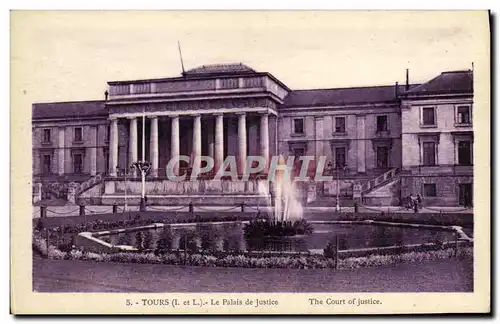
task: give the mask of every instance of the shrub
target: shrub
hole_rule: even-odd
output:
[[[323,256],[327,258],[332,258],[332,259],[336,258],[337,248],[336,249],[337,241],[336,237],[334,237],[330,239],[323,251]]]
[[[151,230],[148,230],[144,232],[143,239],[143,245],[144,249],[152,249],[153,247],[153,236]]]
[[[68,252],[72,251],[73,247],[73,244],[71,243],[66,243],[62,244],[58,244],[57,247],[60,251],[68,253]]]
[[[213,252],[218,250],[217,242],[221,236],[220,229],[216,227],[211,226],[204,224],[198,224],[196,227],[196,232],[199,233],[201,241],[201,249]]]
[[[313,228],[305,219],[298,220],[292,223],[291,221],[268,221],[259,219],[255,219],[245,225],[244,229],[245,237],[250,238],[260,238],[272,236],[289,236],[309,234],[313,232]]]
[[[442,249],[444,248],[444,240],[442,234],[438,232],[437,231],[434,235],[432,242],[437,248]]]
[[[42,231],[44,228],[44,224],[42,218],[38,218],[38,219],[35,226],[35,230],[38,231]]]
[[[143,232],[141,231],[137,231],[135,235],[136,240],[135,247],[140,250],[143,250],[144,248],[143,236]]]
[[[166,252],[171,250],[172,246],[171,242],[173,238],[173,233],[171,227],[164,227],[156,244],[155,253],[157,254],[166,253]]]
[[[33,234],[32,241],[32,245],[33,249],[39,253],[43,256],[47,256],[48,253],[47,248],[46,241],[43,239],[34,235]]]

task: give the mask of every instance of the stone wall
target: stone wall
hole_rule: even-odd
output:
[[[473,176],[401,176],[401,196],[406,197],[411,194],[415,197],[419,193],[422,197],[424,206],[459,206],[459,184],[466,183],[473,183]],[[436,183],[436,197],[426,197],[423,193],[423,185],[427,183]]]

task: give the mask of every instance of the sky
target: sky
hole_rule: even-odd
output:
[[[489,36],[484,32],[488,16],[483,12],[347,12],[322,11],[316,12],[274,12],[252,11],[243,12],[121,11],[108,12],[98,11],[42,11],[32,12],[13,12],[11,19],[11,61],[12,91],[33,102],[67,101],[101,99],[109,81],[148,78],[175,77],[180,75],[181,69],[177,41],[181,43],[184,64],[187,69],[206,64],[241,62],[260,72],[270,72],[292,89],[304,89],[380,85],[390,85],[405,82],[405,69],[410,69],[410,82],[417,83],[429,80],[443,71],[468,69],[483,52]]]

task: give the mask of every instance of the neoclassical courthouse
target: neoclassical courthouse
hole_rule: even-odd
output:
[[[424,84],[410,84],[407,77],[406,84],[398,85],[302,90],[292,90],[269,72],[258,72],[243,64],[221,64],[197,67],[170,78],[108,82],[104,100],[73,102],[35,103],[32,109],[33,169],[34,200],[47,199],[58,185],[68,188],[71,200],[99,204],[122,203],[126,193],[130,203],[138,203],[141,190],[140,177],[127,171],[130,164],[145,157],[152,165],[145,184],[148,200],[151,204],[217,203],[224,204],[259,203],[262,195],[259,182],[263,179],[213,181],[208,174],[196,181],[171,181],[166,176],[166,167],[171,157],[181,154],[189,156],[203,155],[214,157],[216,169],[227,156],[235,156],[240,169],[246,156],[303,156],[326,157],[327,165],[324,172],[334,176],[332,181],[321,183],[310,181],[300,187],[306,203],[335,200],[338,193],[343,200],[361,199],[363,203],[374,205],[399,204],[403,196],[421,194],[425,205],[454,206],[473,202],[473,136],[472,117],[473,95],[473,74],[471,70],[443,72]],[[182,162],[174,171],[178,174],[189,172],[190,165]]]

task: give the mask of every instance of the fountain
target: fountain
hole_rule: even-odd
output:
[[[297,193],[296,182],[293,181],[293,169],[292,174],[288,174],[283,156],[279,156],[278,163],[276,170],[274,185],[273,182],[269,182],[269,190],[271,198],[271,204],[273,207],[273,220],[278,222],[295,221],[301,220],[303,217],[303,209],[301,204],[297,197]]]
[[[253,238],[258,237],[267,237],[271,236],[275,237],[311,234],[313,229],[311,225],[307,223],[303,217],[303,208],[297,196],[297,183],[293,179],[293,171],[288,173],[284,157],[280,155],[276,169],[274,181],[269,181],[269,187],[265,188],[262,187],[258,189],[268,197],[268,205],[272,207],[266,220],[255,220],[250,222],[245,228],[245,236]]]

